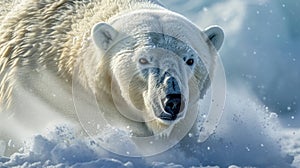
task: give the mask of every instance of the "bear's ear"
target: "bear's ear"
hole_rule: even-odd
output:
[[[214,46],[218,52],[221,47],[223,43],[224,39],[224,33],[222,28],[218,26],[211,26],[207,28],[206,28],[204,32],[207,36],[208,38]]]
[[[100,49],[104,51],[108,49],[109,49],[110,45],[111,46],[118,34],[118,33],[113,27],[106,23],[100,22],[101,23],[97,23],[92,29],[92,33],[91,34],[94,44]]]

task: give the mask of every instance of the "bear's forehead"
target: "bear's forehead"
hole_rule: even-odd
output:
[[[113,27],[123,34],[131,36],[136,36],[136,34],[140,34],[140,37],[148,37],[152,40],[144,41],[146,45],[164,48],[172,51],[177,54],[184,55],[179,53],[193,55],[196,51],[201,58],[205,63],[210,62],[209,53],[209,48],[207,44],[206,38],[207,38],[201,30],[187,19],[180,15],[172,12],[168,12],[159,10],[155,11],[151,10],[139,10],[131,13],[119,15],[110,19],[109,22]],[[161,39],[164,43],[159,43]]]
[[[195,57],[198,55],[196,51],[189,45],[179,39],[176,38],[172,36],[167,35],[162,33],[153,32],[150,32],[146,33],[136,34],[134,38],[136,41],[136,43],[145,48],[160,48],[171,52],[181,57]]]
[[[198,36],[198,40],[202,39],[201,32],[196,26],[187,19],[182,16],[175,13],[163,11],[155,11],[140,10],[119,16],[114,17],[108,22],[115,28],[119,31],[127,34],[131,34],[137,32],[156,32],[166,34],[179,38],[183,41],[187,42],[193,37]]]
[[[120,44],[124,44],[128,42],[128,41],[136,43],[134,45],[124,46],[123,45],[122,50],[126,50],[127,51],[132,50],[131,46],[134,46],[134,50],[138,53],[142,55],[146,54],[149,52],[153,54],[158,53],[162,53],[162,51],[166,53],[166,55],[170,55],[170,54],[176,56],[181,59],[185,60],[189,58],[193,58],[197,60],[197,61],[200,66],[205,68],[205,64],[202,56],[191,46],[177,38],[162,33],[152,32],[149,32],[145,33],[138,33],[132,36],[128,36],[122,39],[118,42]],[[159,52],[154,52],[157,51]]]

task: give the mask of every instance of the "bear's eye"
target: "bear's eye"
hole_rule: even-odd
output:
[[[149,64],[149,61],[145,58],[140,58],[139,61],[139,63],[145,65],[145,64]]]
[[[188,59],[186,62],[187,65],[192,66],[194,63],[194,59]]]

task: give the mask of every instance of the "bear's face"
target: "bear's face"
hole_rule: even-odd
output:
[[[129,99],[133,105],[141,111],[145,111],[146,116],[144,118],[145,121],[158,120],[165,125],[171,125],[184,117],[187,110],[189,99],[189,89],[188,82],[193,74],[195,66],[194,62],[195,56],[191,55],[184,58],[180,57],[175,53],[166,49],[150,46],[152,47],[140,47],[132,57],[132,63],[136,67],[135,74],[130,73],[123,76],[133,76],[127,83],[129,91]]]
[[[138,122],[145,122],[149,130],[154,133],[158,133],[172,126],[185,117],[186,113],[193,110],[189,106],[198,102],[200,98],[205,92],[209,84],[209,70],[214,59],[210,54],[214,44],[218,50],[222,43],[223,39],[222,29],[214,27],[207,30],[207,36],[196,27],[184,18],[173,13],[151,12],[141,11],[122,16],[112,20],[110,24],[102,23],[95,25],[92,31],[92,37],[95,45],[100,53],[100,60],[107,63],[110,70],[111,92],[114,103],[119,112],[128,119]]]

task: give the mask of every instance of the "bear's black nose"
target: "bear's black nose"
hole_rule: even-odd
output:
[[[163,106],[166,114],[163,113],[161,116],[162,119],[169,120],[174,120],[176,119],[178,114],[184,109],[183,107],[184,103],[182,103],[182,95],[180,94],[170,94],[166,96],[166,97],[163,101]]]

